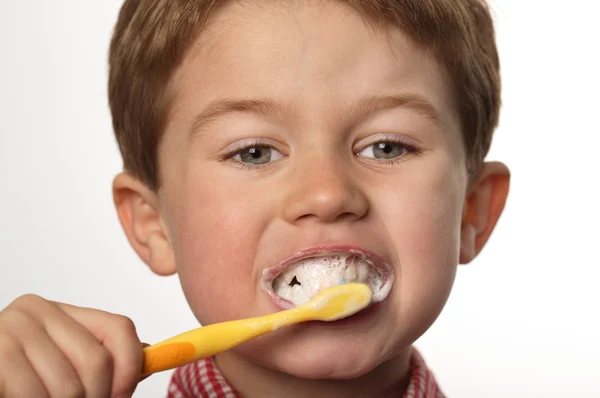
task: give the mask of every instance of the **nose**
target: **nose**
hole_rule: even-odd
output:
[[[287,191],[283,203],[283,216],[286,221],[293,224],[297,224],[311,221],[329,223],[343,221],[353,221],[363,218],[368,212],[369,204],[364,192],[354,183],[347,167],[330,160],[313,157],[305,161],[303,165],[295,165],[293,175],[289,178]]]

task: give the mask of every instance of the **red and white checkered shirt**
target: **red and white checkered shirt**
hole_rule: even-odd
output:
[[[233,389],[217,368],[213,359],[204,359],[187,365],[176,370],[172,378],[168,393],[168,398],[241,398],[240,394]],[[399,393],[398,398],[446,398],[440,390],[433,375],[418,352],[413,349],[413,354],[411,358],[411,376],[407,390]]]

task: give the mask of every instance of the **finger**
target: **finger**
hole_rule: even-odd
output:
[[[100,397],[109,397],[113,371],[112,358],[109,352],[91,332],[86,329],[87,325],[83,326],[61,310],[57,305],[36,296],[28,296],[19,300],[15,305],[31,314],[41,322],[48,335],[67,358],[77,373],[85,391],[85,396]]]
[[[26,312],[15,310],[5,310],[1,320],[8,330],[8,334],[18,339],[31,366],[41,380],[50,396],[57,397],[70,397],[83,396],[84,388],[75,370],[63,353],[48,336],[41,323]]]
[[[39,377],[27,359],[23,348],[18,341],[7,334],[3,333],[0,336],[0,358],[2,361],[2,372],[0,372],[0,397],[7,398],[30,397],[37,397],[44,398],[48,397],[48,393]]]
[[[142,372],[143,370],[144,353],[143,349],[144,349],[147,347],[151,346],[151,344],[143,342],[142,343]],[[140,378],[139,382],[141,382],[154,374],[147,374],[149,375],[144,375]]]
[[[113,356],[113,374],[111,390],[113,396],[132,395],[141,378],[143,365],[143,346],[138,337],[134,323],[129,318],[101,311],[71,306],[66,304],[59,304],[60,308],[67,314],[88,328]]]

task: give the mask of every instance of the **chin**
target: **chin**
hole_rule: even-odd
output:
[[[381,363],[375,358],[367,358],[359,353],[355,355],[344,353],[338,353],[329,355],[323,354],[313,355],[312,357],[294,358],[290,358],[279,365],[277,370],[298,378],[318,380],[345,380],[358,378],[367,374],[377,367]]]
[[[244,347],[240,353],[252,361],[272,370],[284,373],[298,378],[309,379],[336,379],[340,380],[358,378],[370,372],[387,359],[382,356],[382,345],[376,343],[370,336],[361,338],[351,329],[342,331],[325,328],[319,325],[311,325],[300,330],[290,331],[268,339],[259,339],[253,344]]]

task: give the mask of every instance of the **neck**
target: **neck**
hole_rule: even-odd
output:
[[[218,368],[231,385],[245,397],[251,398],[260,397],[278,397],[283,396],[291,398],[317,398],[358,397],[375,396],[384,398],[402,396],[407,389],[410,379],[410,361],[411,349],[410,348],[390,360],[381,364],[366,375],[354,379],[342,380],[315,380],[298,378],[254,364],[232,351],[225,352],[215,357]]]

